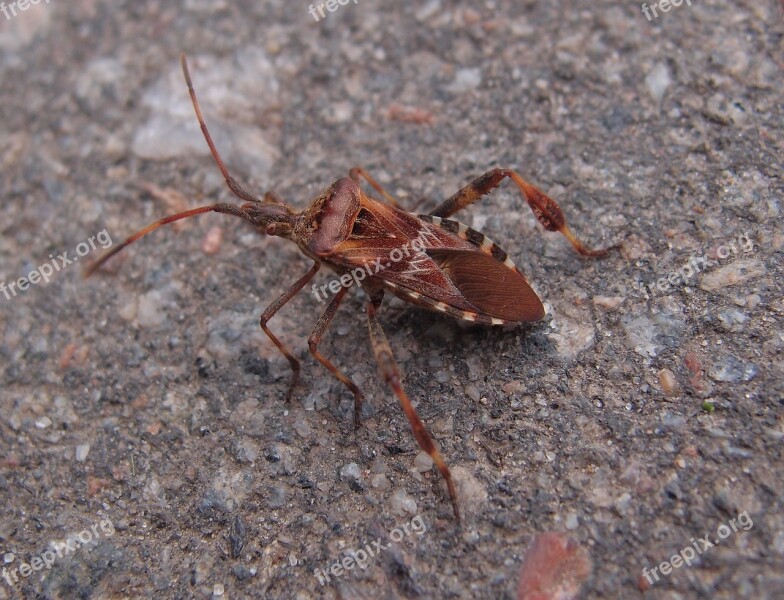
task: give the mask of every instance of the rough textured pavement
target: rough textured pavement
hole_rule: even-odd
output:
[[[528,559],[557,570],[550,588],[587,598],[774,598],[784,596],[782,250],[783,8],[773,0],[691,1],[645,16],[639,4],[610,1],[350,2],[316,22],[304,2],[186,0],[182,2],[17,1],[0,13],[0,155],[3,216],[0,243],[0,520],[1,598],[516,598],[521,565],[531,542],[552,531],[580,556],[561,571],[533,543]],[[216,200],[232,201],[198,131],[177,60],[186,51],[207,121],[233,173],[253,191],[275,190],[299,209],[354,165],[363,165],[407,206],[425,211],[492,166],[515,168],[561,203],[576,233],[590,245],[622,244],[621,250],[600,261],[579,259],[561,237],[543,232],[511,183],[459,216],[504,246],[546,302],[548,315],[542,323],[507,329],[474,327],[392,301],[380,313],[411,396],[453,471],[465,519],[456,527],[440,476],[419,453],[405,416],[377,374],[368,345],[363,299],[352,291],[322,347],[368,394],[362,428],[352,430],[352,396],[309,356],[306,339],[323,306],[306,288],[270,325],[304,362],[293,403],[284,405],[289,366],[258,328],[258,314],[310,265],[291,243],[259,235],[228,216],[204,215],[159,231],[123,252],[92,279],[82,279],[82,265],[160,216]],[[332,567],[366,546],[374,554],[360,566]]]

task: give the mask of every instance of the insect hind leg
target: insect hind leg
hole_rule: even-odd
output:
[[[372,349],[382,375],[387,384],[391,387],[397,397],[408,419],[416,439],[421,449],[430,455],[446,483],[450,500],[456,519],[460,521],[460,515],[454,483],[451,474],[447,465],[418,415],[400,381],[400,372],[396,363],[389,343],[375,315],[383,299],[383,290],[373,294],[368,302],[367,309],[369,332]]]
[[[571,231],[567,225],[562,211],[558,204],[534,186],[525,181],[519,174],[512,170],[496,168],[489,171],[479,177],[439,205],[430,215],[445,218],[454,214],[472,204],[491,192],[508,176],[517,186],[539,222],[547,231],[556,231],[564,235],[577,252],[581,255],[595,257],[604,256],[611,248],[596,250],[586,248],[582,243]]]

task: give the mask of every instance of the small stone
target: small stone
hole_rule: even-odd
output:
[[[13,562],[15,559],[15,554],[12,552],[8,552],[4,554],[3,559],[5,564],[9,564]]]
[[[565,520],[564,524],[567,530],[574,530],[578,528],[579,524],[578,516],[574,513],[570,513]]]
[[[598,295],[593,297],[593,302],[595,306],[602,308],[609,311],[615,310],[622,304],[626,297],[618,296],[600,296]]]
[[[464,389],[467,396],[477,403],[481,396],[479,390],[472,384],[467,384]]]
[[[417,505],[415,500],[404,491],[406,490],[399,489],[393,493],[390,501],[392,510],[395,514],[402,515],[406,513],[413,514],[417,514]]]
[[[267,499],[268,505],[272,508],[281,508],[286,504],[288,497],[288,492],[286,488],[282,486],[275,486],[270,489]]]
[[[161,292],[157,290],[151,290],[151,291],[139,297],[137,319],[140,326],[145,327],[152,327],[163,324],[167,318],[162,306],[163,302],[163,298]]]
[[[650,94],[658,104],[660,103],[665,92],[672,82],[670,75],[669,69],[666,63],[662,61],[657,63],[645,77],[645,83]]]
[[[727,331],[737,333],[743,330],[746,322],[748,321],[749,317],[742,312],[736,309],[729,309],[720,313],[718,317],[723,329]]]
[[[81,444],[76,447],[75,456],[75,460],[78,462],[84,462],[86,459],[90,450],[90,444]]]
[[[457,491],[457,495],[466,512],[478,512],[482,510],[488,498],[488,494],[484,483],[477,479],[469,469],[461,466],[457,466],[452,469],[452,473]]]
[[[50,418],[45,416],[38,418],[35,422],[36,428],[41,429],[45,429],[51,426],[52,422]]]
[[[414,461],[414,465],[417,470],[421,473],[427,472],[432,469],[434,462],[430,455],[424,452],[425,451],[420,451],[416,457]]]
[[[661,350],[661,346],[656,342],[656,337],[657,333],[655,325],[648,317],[643,315],[631,320],[624,320],[622,323],[630,346],[639,354],[644,357],[655,357],[657,353]]]
[[[303,438],[307,438],[311,433],[311,429],[307,421],[299,417],[294,424],[294,429],[297,434],[298,435]]]
[[[225,590],[223,584],[215,584],[213,588],[213,596],[218,597],[223,596]]]
[[[371,486],[381,491],[385,491],[389,489],[391,485],[387,477],[383,474],[375,474],[371,479]]]
[[[202,243],[202,251],[208,255],[212,255],[218,252],[221,246],[223,237],[223,231],[221,227],[217,226],[213,226],[207,233]]]
[[[713,292],[728,286],[744,283],[756,277],[764,275],[767,271],[765,265],[758,259],[739,259],[728,265],[710,272],[705,275],[702,279],[699,286],[703,291]]]
[[[716,381],[725,382],[731,382],[750,381],[757,375],[758,369],[756,365],[742,362],[733,356],[728,356],[715,363],[708,371],[708,375]]]
[[[137,317],[138,309],[138,301],[136,297],[132,297],[119,308],[118,307],[118,311],[119,317],[128,322],[133,321]]]
[[[505,383],[502,387],[502,389],[505,393],[510,394],[516,393],[521,391],[525,388],[525,384],[521,381],[516,380]]]
[[[342,467],[340,471],[340,478],[343,480],[352,480],[359,481],[361,478],[361,472],[357,463],[352,462]]]
[[[659,382],[665,394],[669,396],[673,396],[677,390],[677,383],[674,375],[670,369],[665,368],[659,371],[658,378],[659,376]]]
[[[429,0],[417,8],[414,14],[415,18],[419,21],[425,21],[441,11],[441,0]]]
[[[454,81],[450,84],[448,89],[452,92],[457,93],[462,93],[476,89],[481,85],[482,79],[481,69],[476,68],[463,68],[456,72]]]

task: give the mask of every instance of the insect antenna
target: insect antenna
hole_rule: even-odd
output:
[[[147,226],[133,234],[120,244],[114,247],[85,269],[84,276],[86,278],[93,274],[96,270],[108,260],[126,247],[142,237],[164,225],[183,219],[200,214],[208,212],[215,212],[234,215],[242,218],[252,223],[252,218],[240,207],[229,204],[213,204],[192,209],[165,217]]]
[[[260,202],[260,199],[244,189],[230,174],[221,157],[212,139],[202,114],[189,71],[185,53],[181,53],[180,60],[182,68],[194,109],[202,131],[213,157],[227,184],[231,191],[238,197],[249,202]]]

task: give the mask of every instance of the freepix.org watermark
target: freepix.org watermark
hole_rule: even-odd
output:
[[[38,5],[42,0],[16,0],[8,3],[4,2],[0,2],[0,13],[2,13],[7,21],[9,21],[13,18],[16,17],[19,12],[23,12],[35,5]],[[48,5],[51,0],[43,0],[43,2]]]
[[[389,267],[394,263],[398,263],[404,258],[411,259],[410,264],[413,269],[417,269],[417,254],[423,254],[427,246],[425,241],[426,237],[436,237],[429,229],[424,228],[415,239],[391,250],[386,261],[380,257],[373,262],[354,269],[349,273],[345,273],[338,279],[334,279],[327,283],[321,285],[317,290],[317,284],[312,284],[312,291],[317,300],[323,303],[327,297],[327,290],[333,294],[337,294],[342,287],[349,287],[354,284],[359,286],[361,281],[368,277],[372,276]]]
[[[707,550],[719,544],[723,540],[740,530],[747,531],[753,527],[753,522],[747,511],[743,511],[735,518],[730,519],[728,524],[721,524],[715,532],[716,536],[712,538],[711,534],[707,534],[703,537],[696,540],[691,538],[691,544],[658,565],[650,569],[643,567],[642,574],[650,585],[660,580],[659,575],[656,571],[660,571],[662,576],[667,576],[675,569],[679,568],[684,564],[691,567],[692,561]]]
[[[4,281],[0,282],[0,291],[9,301],[19,293],[27,290],[30,286],[41,282],[48,283],[53,274],[63,269],[97,248],[96,241],[103,250],[111,247],[113,242],[106,228],[96,235],[90,236],[86,242],[81,242],[75,247],[76,256],[68,258],[68,250],[56,256],[49,254],[51,261],[40,265],[26,276],[8,283]]]
[[[113,523],[108,519],[103,519],[98,523],[93,524],[90,528],[68,536],[62,541],[54,541],[49,544],[49,548],[41,554],[34,556],[29,562],[22,562],[18,567],[10,568],[6,565],[2,571],[2,578],[12,587],[22,579],[26,579],[32,574],[43,569],[50,569],[57,560],[75,551],[79,548],[95,542],[102,537],[111,537],[115,531]]]
[[[659,278],[656,282],[648,284],[640,282],[633,282],[632,287],[643,293],[646,300],[650,298],[657,290],[662,293],[667,293],[672,291],[673,286],[688,284],[690,279],[700,272],[707,270],[717,265],[718,261],[713,259],[706,255],[693,256],[679,270],[670,272],[666,277]],[[732,256],[736,256],[742,251],[744,255],[754,252],[754,244],[748,233],[744,233],[717,248],[714,255],[720,260],[724,260]]]
[[[650,7],[647,2],[643,2],[641,6],[642,10],[648,21],[658,17],[657,9],[663,12],[667,12],[674,7],[676,8],[681,6],[685,2],[687,6],[692,6],[691,0],[659,0],[658,2],[653,2]]]
[[[337,578],[357,566],[362,570],[366,569],[371,559],[389,548],[392,544],[384,544],[381,537],[370,543],[364,543],[363,547],[358,550],[352,549],[345,551],[345,556],[322,571],[318,568],[314,570],[314,575],[322,586],[331,581],[330,575]],[[421,515],[417,515],[408,522],[390,531],[389,536],[391,543],[400,543],[405,536],[409,536],[413,533],[420,537],[426,533],[427,529]]]
[[[331,13],[337,11],[339,7],[347,4],[351,1],[356,5],[359,0],[326,0],[327,1],[316,5],[312,4],[309,5],[308,10],[309,14],[314,18],[316,22],[326,17],[325,9]]]

